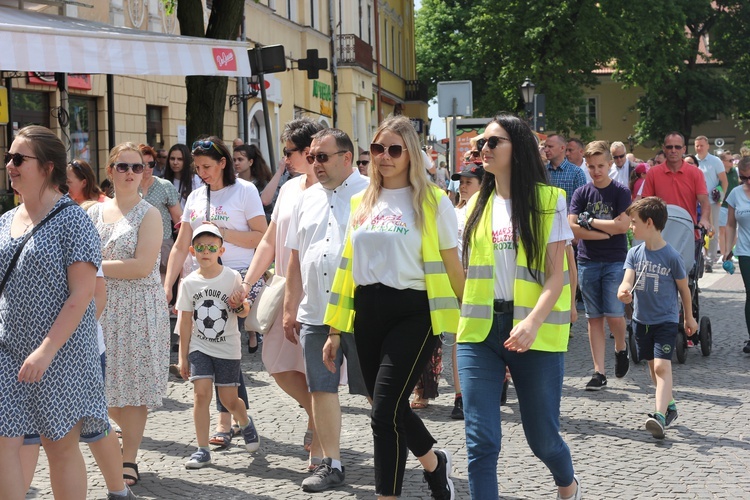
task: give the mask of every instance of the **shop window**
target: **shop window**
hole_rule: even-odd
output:
[[[49,93],[14,90],[12,93],[11,112],[11,118],[15,133],[22,128],[28,125],[41,125],[50,128],[50,116]]]
[[[97,160],[98,160],[97,114],[96,99],[76,96],[71,96],[69,102],[70,126],[71,154],[71,158],[87,160],[95,172],[98,172]]]
[[[155,148],[163,148],[165,143],[163,133],[163,108],[156,106],[147,106],[147,121],[146,123],[147,127],[146,136],[147,144]]]

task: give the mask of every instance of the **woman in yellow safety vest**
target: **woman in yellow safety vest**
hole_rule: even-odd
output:
[[[538,153],[536,137],[525,121],[509,114],[500,114],[489,123],[477,145],[482,157],[485,173],[480,190],[469,202],[463,244],[463,259],[467,274],[457,338],[457,358],[463,398],[471,496],[476,499],[498,498],[497,461],[501,445],[500,400],[506,366],[510,367],[519,404],[524,431],[530,447],[552,472],[560,498],[580,498],[580,490],[569,449],[559,433],[559,411],[569,330],[571,300],[565,253],[566,241],[573,238],[568,222],[564,191],[548,185],[547,174]]]
[[[376,494],[381,498],[395,498],[401,493],[408,448],[420,461],[433,498],[454,499],[450,454],[444,450],[432,451],[435,440],[409,405],[409,396],[432,353],[440,332],[456,332],[459,314],[458,301],[462,293],[464,276],[457,250],[457,222],[452,203],[441,189],[429,182],[420,151],[418,137],[409,119],[403,116],[388,117],[379,127],[370,148],[374,167],[370,169],[371,183],[363,193],[352,198],[352,213],[340,265],[335,277],[325,319],[331,330],[323,351],[323,362],[332,370],[341,335],[353,331],[364,379],[372,401],[371,424],[373,429]]]

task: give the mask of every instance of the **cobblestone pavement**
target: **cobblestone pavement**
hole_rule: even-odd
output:
[[[748,336],[743,317],[744,290],[739,275],[729,276],[720,272],[703,277],[702,313],[711,318],[714,340],[712,355],[704,358],[698,349],[690,349],[685,365],[674,364],[675,395],[680,414],[663,441],[654,440],[644,428],[645,414],[652,411],[654,393],[645,364],[633,365],[624,379],[614,378],[614,355],[608,355],[609,388],[597,393],[582,390],[593,372],[584,318],[576,323],[567,358],[561,416],[561,432],[570,446],[585,498],[750,498],[750,357],[740,351]],[[251,411],[261,436],[261,450],[252,456],[239,446],[212,453],[214,465],[201,470],[186,471],[184,463],[195,447],[190,384],[171,379],[164,407],[150,414],[139,459],[142,480],[133,490],[142,499],[212,498],[235,499],[374,498],[372,440],[368,419],[368,403],[362,398],[342,394],[343,422],[341,445],[347,485],[339,489],[312,495],[302,492],[299,485],[306,476],[306,457],[302,445],[307,420],[302,410],[278,388],[260,364],[260,353],[245,355],[244,367],[252,400]],[[503,408],[503,448],[498,465],[501,497],[512,499],[555,498],[555,489],[548,470],[531,454],[523,436],[515,394],[511,385],[508,405]],[[441,382],[441,396],[420,413],[439,444],[454,455],[454,479],[457,499],[469,499],[466,456],[462,422],[449,419],[453,398],[447,382]],[[408,458],[403,498],[430,498],[417,459]],[[43,452],[29,498],[51,498],[46,461]],[[84,451],[89,468],[89,499],[105,498],[105,485],[85,446]]]

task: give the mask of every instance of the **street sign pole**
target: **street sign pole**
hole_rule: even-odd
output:
[[[451,135],[451,150],[454,152],[453,157],[453,161],[449,161],[449,171],[455,174],[459,171],[456,164],[455,154],[456,150],[456,141],[457,127],[456,123],[457,117],[457,101],[456,97],[453,97],[452,102],[452,112]]]

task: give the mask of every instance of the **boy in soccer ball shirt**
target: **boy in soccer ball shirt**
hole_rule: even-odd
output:
[[[648,360],[651,377],[656,386],[656,412],[649,415],[644,427],[657,439],[665,438],[665,428],[677,418],[677,410],[672,394],[671,358],[677,339],[679,315],[677,296],[679,292],[684,314],[684,329],[690,336],[699,328],[693,316],[691,298],[685,269],[681,256],[663,238],[660,232],[664,229],[668,216],[666,204],[659,197],[647,197],[633,203],[626,211],[631,220],[634,238],[644,242],[629,250],[625,262],[625,276],[618,290],[618,298],[626,304],[631,302],[635,291],[633,318],[639,358]]]
[[[237,392],[241,355],[241,339],[236,317],[247,317],[249,307],[243,295],[240,273],[219,263],[219,258],[225,250],[219,229],[214,224],[204,224],[195,230],[189,251],[197,260],[199,268],[184,279],[180,286],[176,309],[182,311],[180,329],[180,372],[183,379],[189,379],[194,385],[194,418],[198,448],[186,464],[187,469],[197,469],[211,463],[209,447],[209,435],[210,421],[209,408],[213,393],[212,383],[217,386],[219,398],[241,427],[246,449],[252,453],[259,448],[259,438],[251,418]],[[229,306],[230,301],[234,304],[240,304],[235,310]]]

